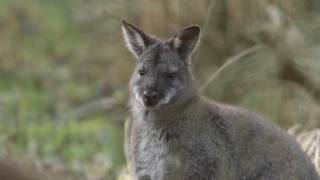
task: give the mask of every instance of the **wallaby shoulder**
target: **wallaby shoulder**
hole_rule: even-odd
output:
[[[215,102],[209,102],[208,105],[211,110],[212,117],[220,117],[216,119],[213,118],[212,121],[218,121],[214,124],[215,129],[219,129],[229,140],[232,144],[232,148],[234,148],[237,159],[233,159],[239,162],[238,166],[238,170],[242,173],[241,177],[247,177],[247,179],[257,179],[264,174],[273,174],[272,178],[284,179],[287,177],[294,179],[319,179],[314,167],[309,158],[303,151],[301,147],[297,143],[294,138],[285,132],[285,131],[256,113],[241,107],[233,106]]]

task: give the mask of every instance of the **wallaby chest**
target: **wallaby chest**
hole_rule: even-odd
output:
[[[218,142],[215,141],[220,138],[213,138],[208,136],[209,130],[205,129],[200,123],[193,123],[192,119],[191,119],[186,116],[178,116],[173,119],[174,125],[166,127],[153,127],[146,121],[151,119],[143,119],[134,123],[134,129],[132,137],[132,151],[135,171],[140,178],[145,176],[147,180],[149,177],[153,180],[176,179],[176,180],[195,179],[203,180],[218,175],[221,167],[227,162],[220,157],[225,157],[224,152],[217,146]]]
[[[136,119],[133,125],[132,144],[131,148],[134,161],[134,167],[136,172],[138,176],[147,178],[156,179],[164,179],[168,174],[176,172],[180,165],[182,156],[178,154],[181,147],[180,138],[181,133],[177,131],[177,127],[155,127],[149,124],[151,123],[145,121],[149,119]]]

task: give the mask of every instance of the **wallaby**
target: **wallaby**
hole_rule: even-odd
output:
[[[258,115],[243,108],[223,104],[208,100],[200,96],[195,85],[191,70],[191,56],[199,41],[200,33],[200,27],[195,25],[185,28],[173,37],[163,40],[144,32],[140,29],[124,21],[122,27],[124,38],[129,49],[135,57],[135,68],[130,83],[130,102],[132,117],[129,122],[128,135],[128,154],[134,177],[139,180],[316,180],[320,179],[311,161],[292,137],[275,125]]]

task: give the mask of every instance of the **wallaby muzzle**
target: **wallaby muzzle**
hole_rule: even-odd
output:
[[[156,106],[157,103],[158,105],[159,97],[159,96],[157,92],[153,90],[144,90],[143,93],[143,102],[146,107],[152,107]]]

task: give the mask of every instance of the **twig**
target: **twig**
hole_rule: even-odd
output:
[[[102,110],[108,110],[114,107],[115,105],[116,104],[114,99],[109,97],[105,97],[107,98],[101,98],[103,99],[96,100],[87,104],[85,104],[79,107],[72,112],[73,115],[74,113],[75,118],[80,119],[82,119],[88,116],[89,115]]]
[[[71,111],[65,115],[63,115],[57,118],[58,120],[63,122],[65,120],[73,119],[80,120],[85,118],[97,112],[102,111],[110,110],[116,108],[114,107],[119,107],[119,105],[123,104],[122,102],[111,97],[106,97],[88,103],[81,106]]]

